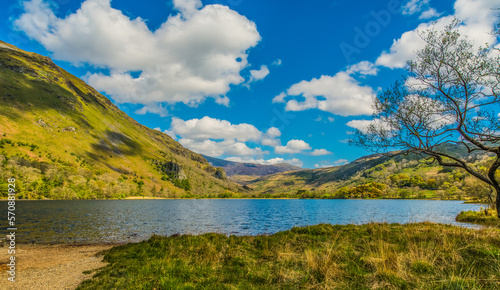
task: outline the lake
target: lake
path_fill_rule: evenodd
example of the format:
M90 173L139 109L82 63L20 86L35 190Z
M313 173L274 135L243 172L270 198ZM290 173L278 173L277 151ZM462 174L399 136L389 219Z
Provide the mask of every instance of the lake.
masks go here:
M341 224L360 224L372 222L405 223L429 221L439 223L467 226L454 220L460 211L469 210L478 210L481 205L475 204L465 204L461 201L409 200L359 200L241 199L196 199L191 200L88 200L66 201L16 201L17 242L56 243L113 243L134 242L146 239L152 235L193 234L212 232L239 235L247 235L270 234L297 226L315 225L320 223ZM2 215L7 221L7 201L1 201L0 206Z

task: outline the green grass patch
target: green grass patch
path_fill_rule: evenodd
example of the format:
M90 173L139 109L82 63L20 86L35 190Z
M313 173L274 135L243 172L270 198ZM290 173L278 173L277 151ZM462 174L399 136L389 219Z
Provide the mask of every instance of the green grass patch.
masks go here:
M460 222L473 223L483 225L495 226L500 228L500 220L497 215L497 211L489 209L491 210L471 211L463 211L456 217L456 221Z
M500 289L500 230L495 228L475 230L452 226L427 223L402 225L395 224L339 225L319 225L293 229L267 236L228 236L213 233L196 236L186 235L166 237L154 236L147 241L115 247L105 252L104 260L110 264L98 270L92 279L84 281L77 289L308 289Z

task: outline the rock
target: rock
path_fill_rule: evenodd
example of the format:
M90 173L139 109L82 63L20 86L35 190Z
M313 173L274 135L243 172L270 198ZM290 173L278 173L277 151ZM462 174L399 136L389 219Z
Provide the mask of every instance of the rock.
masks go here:
M162 169L160 170L168 175L173 175L173 178L180 180L183 180L187 178L187 177L184 171L180 165L172 161L162 162L156 160L155 163L157 165Z
M62 132L72 132L76 133L76 128L71 126L67 127L66 127L62 129Z
M40 126L44 128L48 126L47 125L43 119L39 119L37 122Z
M223 168L219 167L217 169L216 167L215 177L219 179L226 179L227 177L225 172Z

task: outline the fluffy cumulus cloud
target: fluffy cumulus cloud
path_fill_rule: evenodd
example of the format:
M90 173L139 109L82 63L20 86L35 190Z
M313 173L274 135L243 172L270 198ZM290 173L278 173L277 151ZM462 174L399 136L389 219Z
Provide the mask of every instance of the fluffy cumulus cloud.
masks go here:
M188 18L195 14L200 7L201 9L202 5L201 0L173 0L174 7L175 7L187 18Z
M399 39L395 40L390 49L380 55L376 61L376 65L383 66L390 68L400 68L404 67L407 61L413 59L417 50L422 49L425 45L419 34L420 31L424 31L430 29L442 30L445 26L450 24L455 17L463 22L458 29L461 34L466 36L478 46L483 46L487 43L491 45L496 44L496 36L491 33L495 24L499 21L497 11L491 9L498 6L498 0L457 0L454 5L454 15L442 17L433 22L421 23L415 30L404 32ZM422 7L421 3L426 1L413 0L408 3L406 11L411 12L416 11ZM436 12L427 10L422 13L421 18L425 15L430 16Z
M372 113L371 105L374 93L371 87L366 86L362 86L351 76L346 72L340 72L333 76L322 76L318 79L315 78L310 81L302 81L291 86L286 92L276 96L273 100L274 103L286 102L286 110L291 111L301 111L311 109L317 109L341 116L366 115ZM304 100L291 99L287 101L285 99L291 96L302 96Z
M215 157L223 155L247 156L268 154L269 152L262 150L261 147L249 147L246 143L248 142L259 145L268 146L276 146L281 143L278 138L281 134L280 130L274 127L269 128L266 132L259 131L254 125L244 123L240 124L233 124L228 121L211 118L207 116L200 119L183 120L173 117L169 131L171 135L180 137L179 143L188 148L196 152Z
M280 141L278 137L282 136L281 135L281 133L279 129L274 127L270 127L267 132L264 134L262 136L261 144L265 146L268 146L275 147L280 145Z
M303 166L303 162L300 160L296 158L288 159L280 158L280 157L268 159L267 160L263 159L259 159L236 157L229 157L224 160L226 160L236 162L249 163L253 163L265 165L273 165L282 163L286 163L300 167Z
M168 111L166 107L161 104L157 104L151 103L135 111L136 114L143 115L147 113L151 113L159 115L160 117L164 117L168 116Z
M273 98L272 102L275 103L285 103L286 101L285 102L285 97L287 97L287 94L284 92L281 93Z
M311 152L312 157L313 156L320 156L332 154L332 152L327 151L329 150L323 149L316 149Z
M377 75L378 71L378 68L372 63L367 61L363 61L356 64L349 66L346 71L349 75L353 74L368 75Z
M352 120L346 123L347 126L358 130L364 133L366 133L371 125L373 125L377 128L382 128L386 130L392 130L392 128L390 124L383 121L384 120L378 119L375 119L371 120ZM441 122L439 117L439 119L435 120Z
M263 64L259 70L250 70L251 77L250 78L250 82L264 79L269 73L270 72L267 66Z
M411 15L421 11L424 6L428 4L429 0L411 0L402 6L403 10L402 13L404 14Z
M420 14L419 19L429 19L438 17L442 15L442 13L438 13L434 8L430 8L421 13L421 16Z
M420 14L419 19L428 19L438 17L443 13L438 13L435 9L430 7L429 4L429 0L411 0L402 6L403 10L402 13L406 15Z
M313 149L309 144L302 140L298 140L294 139L289 141L283 146L280 139L281 132L277 127L272 127L262 131L250 124L243 123L239 124L233 124L226 120L220 120L206 116L200 119L183 120L175 117L172 120L169 130L163 131L175 139L184 146L196 152L214 157L224 157L228 160L232 161L265 164L290 163L301 167L303 162L296 158L288 159L284 159L279 157L268 159L263 158L264 155L270 154L269 150L274 149L274 153L279 154L295 154L300 153L315 156L327 155L332 153L325 149ZM266 150L263 146L271 147Z
M260 147L252 148L248 147L245 143L232 140L224 140L219 142L212 140L207 139L205 140L197 140L182 138L179 141L180 144L196 152L210 156L217 157L223 155L249 156L254 155L262 155L268 153L263 151Z
M350 127L366 133L369 127L374 121L370 120L352 120L346 123L346 125Z
M192 105L202 102L208 97L214 98L220 104L227 105L229 100L224 97L232 84L242 84L244 80L239 73L247 66L247 50L258 43L261 38L254 23L243 16L225 6L219 5L207 5L203 7L200 0L174 0L174 8L180 12L171 16L155 31L149 30L144 19L138 18L132 19L111 6L110 0L86 0L77 11L59 19L48 4L42 0L32 0L23 3L25 11L14 23L15 27L39 42L48 50L52 52L54 58L78 64L84 63L109 70L109 74L96 73L87 75L86 80L97 89L106 93L119 103L140 103L148 106L144 111L151 111L151 104L166 102L172 103L181 102ZM264 75L262 70L257 77Z
M187 121L173 117L171 124L171 131L178 135L188 139L197 140L213 139L216 140L225 139L223 140L232 139L243 142L250 141L258 141L262 136L264 134L253 125L244 123L240 124L231 124L229 121L216 119L206 116L201 119L192 119ZM273 132L275 130L280 131L273 127Z
M287 142L286 146L276 146L275 148L275 152L279 154L290 154L299 153L307 150L311 150L312 149L310 145L304 141L302 140L298 140L294 139Z

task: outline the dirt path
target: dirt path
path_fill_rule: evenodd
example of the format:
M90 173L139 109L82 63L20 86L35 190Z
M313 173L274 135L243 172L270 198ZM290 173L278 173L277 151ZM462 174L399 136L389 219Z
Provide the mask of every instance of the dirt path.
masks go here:
M84 271L100 268L106 265L102 260L102 256L97 257L95 256L98 252L114 247L111 245L27 245L21 244L16 246L16 283L8 281L7 265L10 255L6 246L0 248L0 289L74 289L85 279L89 278L94 274L83 274Z

